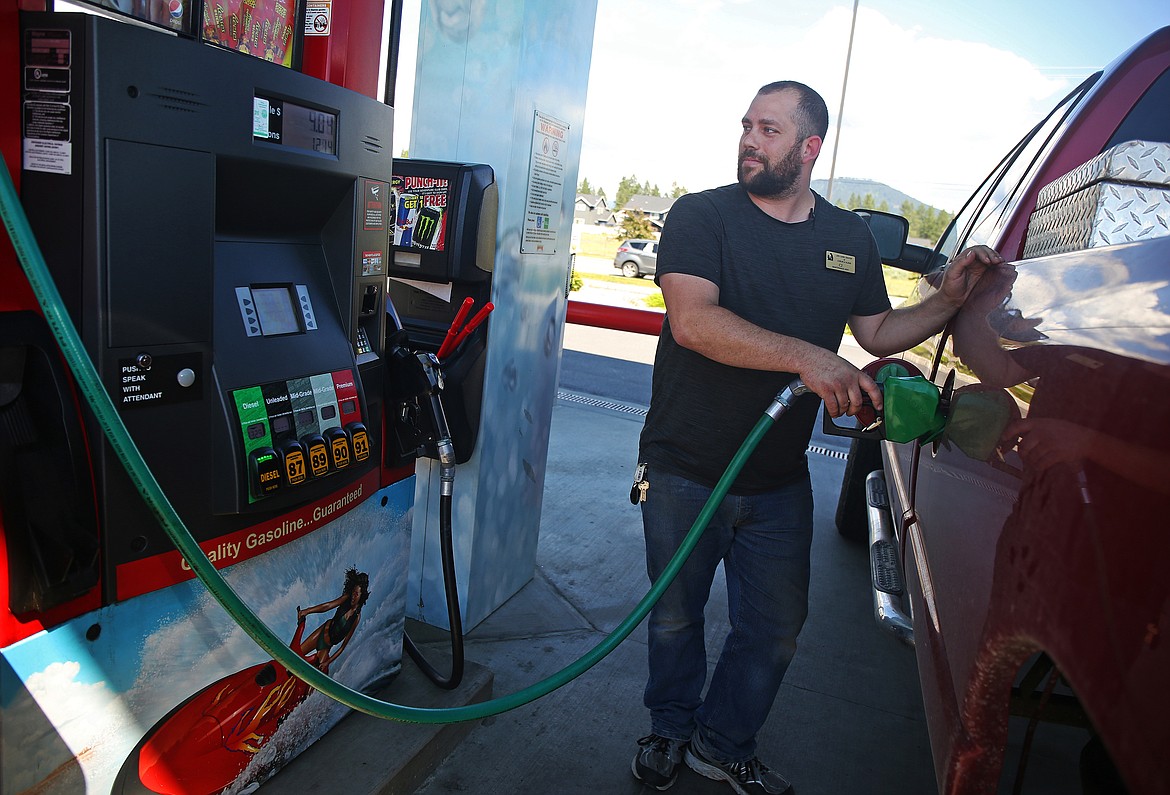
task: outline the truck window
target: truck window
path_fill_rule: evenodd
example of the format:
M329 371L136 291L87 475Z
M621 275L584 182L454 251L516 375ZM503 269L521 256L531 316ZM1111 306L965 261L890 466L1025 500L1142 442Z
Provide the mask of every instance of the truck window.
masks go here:
M1121 143L1133 140L1141 140L1155 142L1170 142L1170 69L1162 73L1128 113L1102 151Z
M972 245L985 244L991 239L1006 209L1012 205L1012 199L1026 176L1033 168L1039 157L1071 111L1101 75L1096 73L1084 81L1068 95L1016 145L977 190L956 217L940 241L936 251L947 261L959 251Z

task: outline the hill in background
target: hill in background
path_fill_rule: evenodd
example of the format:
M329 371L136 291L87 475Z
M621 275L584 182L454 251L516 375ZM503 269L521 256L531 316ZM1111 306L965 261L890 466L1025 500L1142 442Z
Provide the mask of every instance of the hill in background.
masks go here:
M848 200L851 195L863 197L870 193L874 198L874 207L879 206L884 199L893 212L897 212L903 202L908 201L916 205L930 206L923 202L883 183L872 180L849 178L834 178L832 203L839 204ZM829 181L822 179L812 180L811 187L817 193L825 197Z
M872 180L848 178L834 179L832 204L850 209L864 208L888 211L906 217L910 226L909 235L913 240L933 245L944 232L953 217L951 213L935 208L883 183ZM828 186L827 180L813 180L811 188L824 197Z

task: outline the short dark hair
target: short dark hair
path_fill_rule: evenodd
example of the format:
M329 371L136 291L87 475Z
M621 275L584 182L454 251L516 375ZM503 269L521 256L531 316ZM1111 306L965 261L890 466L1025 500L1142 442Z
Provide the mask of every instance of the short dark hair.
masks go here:
M795 120L797 124L799 137L803 140L814 135L824 139L828 129L828 111L825 101L817 92L805 84L795 81L777 81L761 87L757 93L763 95L791 91L799 95Z

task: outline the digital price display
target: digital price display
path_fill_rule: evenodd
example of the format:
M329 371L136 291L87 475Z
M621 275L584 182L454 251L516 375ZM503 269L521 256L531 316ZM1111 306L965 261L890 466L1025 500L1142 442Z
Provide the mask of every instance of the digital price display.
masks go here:
M300 105L289 101L256 95L253 101L253 138L287 147L337 157L337 114Z

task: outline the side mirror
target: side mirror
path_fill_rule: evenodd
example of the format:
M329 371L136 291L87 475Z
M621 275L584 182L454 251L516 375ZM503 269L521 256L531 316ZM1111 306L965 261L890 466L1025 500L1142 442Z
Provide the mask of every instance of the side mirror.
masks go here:
M852 210L866 221L878 245L880 257L883 263L894 265L901 258L908 236L909 222L902 216L875 210L863 209Z

